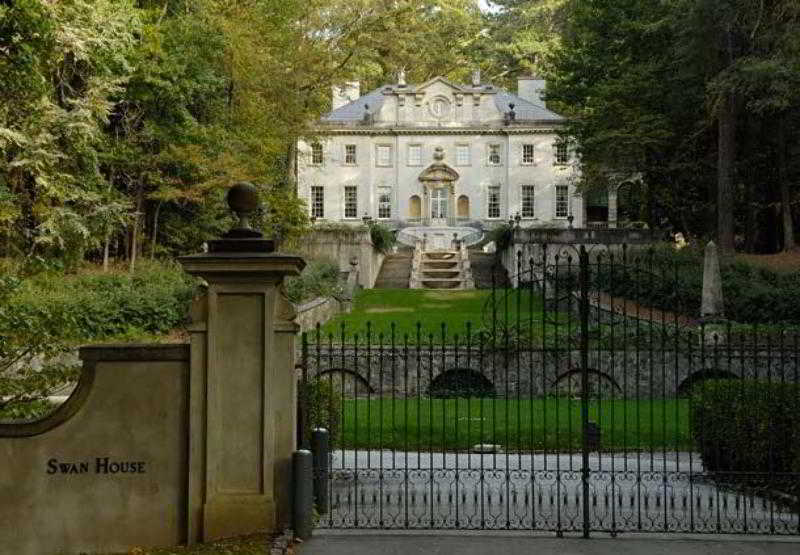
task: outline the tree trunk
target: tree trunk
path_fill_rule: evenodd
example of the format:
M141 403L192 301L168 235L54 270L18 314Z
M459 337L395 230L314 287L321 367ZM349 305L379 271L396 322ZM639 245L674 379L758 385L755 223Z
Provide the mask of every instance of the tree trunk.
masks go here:
M794 250L796 246L794 234L791 203L791 195L789 185L787 166L786 145L785 114L781 114L777 122L777 128L778 150L777 155L778 177L780 192L781 207L780 211L782 223L783 251L789 251Z
M720 251L725 254L729 254L734 251L733 182L733 174L736 156L736 123L735 98L733 92L728 92L723 95L718 112L717 209L717 234Z
M111 236L110 232L107 232L105 237L103 253L103 272L107 272L109 268L109 252L110 248Z
M157 239L159 216L161 207L163 203L161 200L157 204L154 215L152 237L150 257L152 261L155 257L155 250L157 243Z
M134 218L131 235L131 239L129 265L129 270L132 274L135 270L135 265L137 257L137 252L139 248L139 243L138 238L142 212L144 197L144 185L141 175L137 183L137 187L135 195L136 200Z

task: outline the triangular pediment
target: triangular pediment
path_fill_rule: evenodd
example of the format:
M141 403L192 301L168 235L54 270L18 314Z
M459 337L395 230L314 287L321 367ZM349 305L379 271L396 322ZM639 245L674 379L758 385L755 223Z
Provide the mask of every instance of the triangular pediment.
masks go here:
M438 83L442 84L456 92L465 92L465 89L463 87L453 83L449 81L443 77L437 76L413 88L413 92L419 93L432 86Z
M433 163L420 174L419 179L422 183L429 182L453 182L458 180L460 176L455 170L446 164L442 163Z

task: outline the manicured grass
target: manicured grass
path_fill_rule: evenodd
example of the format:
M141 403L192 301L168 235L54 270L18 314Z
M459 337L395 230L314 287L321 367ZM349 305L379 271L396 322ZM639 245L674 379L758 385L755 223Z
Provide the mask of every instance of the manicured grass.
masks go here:
M580 401L563 397L543 399L434 399L428 398L396 399L350 399L343 402L344 422L340 446L344 448L452 451L466 450L479 443L501 444L506 451L576 451L581 447ZM691 448L688 414L689 405L686 399L663 400L614 400L589 402L589 419L600 426L602 448L617 450L685 450Z
M442 343L443 329L448 343L453 343L456 333L463 342L469 322L473 334L493 319L492 305L498 322L507 322L514 324L518 319L523 323L531 320L540 321L542 314L542 302L539 296L531 297L529 292L524 290L512 291L505 297L506 290L495 290L493 303L491 290L403 290L373 289L362 291L355 300L352 312L336 317L321 328L321 341L342 342L342 325L344 324L345 342L352 342L356 333L363 342L369 322L373 344L379 342L382 333L385 343L389 343L392 335L392 323L394 323L394 336L397 344L401 344L407 334L409 343L417 343L417 336L424 344L432 339L436 343ZM309 339L313 341L316 333L310 332Z

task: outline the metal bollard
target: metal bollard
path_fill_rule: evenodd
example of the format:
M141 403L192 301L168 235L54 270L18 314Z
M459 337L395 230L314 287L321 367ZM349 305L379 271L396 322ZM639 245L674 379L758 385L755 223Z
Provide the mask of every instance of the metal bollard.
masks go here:
M313 455L313 471L314 475L313 484L313 493L318 513L323 514L327 513L328 509L328 487L329 465L329 434L326 428L317 428L312 431L311 443L311 447Z
M293 454L294 500L293 505L293 525L295 536L303 540L311 538L313 527L313 478L312 453L307 450L297 450Z

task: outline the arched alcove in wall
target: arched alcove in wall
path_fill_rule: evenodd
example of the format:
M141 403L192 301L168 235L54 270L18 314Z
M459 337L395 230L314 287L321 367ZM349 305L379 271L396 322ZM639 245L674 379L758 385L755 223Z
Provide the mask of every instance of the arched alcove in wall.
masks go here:
M470 218L470 201L468 196L464 195L460 195L457 200L457 217L462 218Z
M454 368L443 372L434 378L430 385L429 392L430 396L436 398L469 397L493 397L495 394L495 388L492 382L479 372L468 368Z
M421 198L417 195L412 195L409 200L409 219L421 219Z

